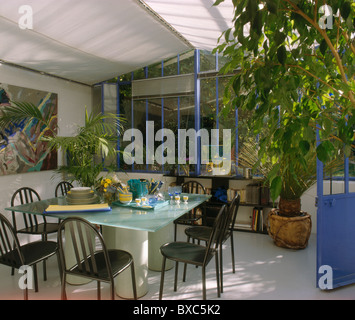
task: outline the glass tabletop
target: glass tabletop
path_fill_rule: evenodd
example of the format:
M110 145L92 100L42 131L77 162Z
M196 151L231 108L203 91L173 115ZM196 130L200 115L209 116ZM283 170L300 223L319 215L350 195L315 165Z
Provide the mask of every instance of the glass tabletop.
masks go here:
M182 201L178 204L170 204L170 202L164 206L151 210L141 210L134 208L124 207L112 205L112 211L88 212L44 213L49 205L67 205L66 198L62 197L54 198L17 206L5 208L5 210L28 213L38 215L44 215L47 217L53 217L63 219L70 217L81 217L94 224L144 231L154 232L166 226L184 214L208 200L211 196L210 195L188 194L189 198L187 204ZM168 194L165 199L168 200Z

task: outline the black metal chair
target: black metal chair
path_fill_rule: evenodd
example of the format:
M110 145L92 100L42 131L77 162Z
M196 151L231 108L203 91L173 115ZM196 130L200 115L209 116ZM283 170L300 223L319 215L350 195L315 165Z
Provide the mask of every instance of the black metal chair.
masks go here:
M176 241L177 231L177 224L190 225L191 225L195 224L198 220L203 219L203 215L197 215L198 209L203 209L201 210L205 211L205 209L204 205L202 205L198 207L180 217L174 221L174 241ZM196 181L189 181L182 184L182 193L202 194L206 194L206 190L202 184Z
M61 222L58 234L58 239L60 263L62 272L61 278L62 284L61 296L63 300L67 298L65 290L66 282L66 275L73 275L87 278L98 281L97 285L98 299L101 299L100 281L110 283L111 289L111 299L114 300L114 278L129 267L131 268L132 286L134 299L137 299L136 284L133 258L130 253L122 250L114 249L107 250L106 246L101 234L94 225L81 218L67 218ZM64 248L74 251L76 264L68 267L65 257Z
M57 243L52 241L38 241L25 244L21 246L17 236L16 231L9 221L0 213L0 264L6 265L17 270L25 266L33 267L33 271L35 288L35 292L38 292L38 281L36 264L47 259L56 253L57 253ZM24 289L24 299L28 301L28 285L29 281L27 279L27 283Z
M70 191L70 189L74 187L73 186L70 182L65 181L61 181L56 187L55 192L55 197L63 196L67 195L68 191Z
M221 281L220 279L221 287L221 292L223 292L223 259L222 246L230 237L231 247L231 255L232 259L233 273L235 273L235 268L234 245L233 230L239 208L240 198L239 194L235 196L226 212L226 216L224 222L225 224L224 229L225 231L221 238L220 245L220 261ZM188 237L187 239L188 243L191 239L197 239L199 244L201 240L202 241L208 242L210 236L212 231L212 227L202 226L196 226L185 229L185 233Z
M174 291L178 290L177 289L178 262L202 267L202 276L203 298L205 301L206 297L206 267L215 255L217 287L217 294L220 298L219 270L218 253L219 239L224 230L222 230L224 223L223 217L226 206L223 205L218 214L214 222L214 224L207 246L203 246L188 242L173 242L163 245L160 249L163 257L160 288L159 297L160 301L162 298L164 281L166 258L175 261L175 274ZM186 277L186 267L184 273L184 280Z
M47 241L48 234L55 233L58 231L59 223L51 223L47 222L46 217L33 215L26 213L19 214L21 213L16 214L16 212L12 211L13 226L17 234L21 234L40 235L43 241ZM20 205L30 203L41 200L39 195L33 188L24 187L17 190L13 195L11 199L11 206ZM47 279L46 270L46 263L44 259L43 264L43 275L45 280ZM21 225L17 221L17 216L21 216L22 214ZM12 269L12 276L14 272Z

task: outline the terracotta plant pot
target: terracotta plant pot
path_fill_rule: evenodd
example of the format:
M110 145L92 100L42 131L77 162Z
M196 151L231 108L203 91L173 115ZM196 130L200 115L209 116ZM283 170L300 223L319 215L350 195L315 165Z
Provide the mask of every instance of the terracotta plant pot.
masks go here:
M312 225L311 216L305 212L301 212L301 216L292 217L288 217L279 215L277 210L271 210L268 216L267 229L270 236L274 241L277 246L292 249L303 249L307 247L309 238L311 233Z

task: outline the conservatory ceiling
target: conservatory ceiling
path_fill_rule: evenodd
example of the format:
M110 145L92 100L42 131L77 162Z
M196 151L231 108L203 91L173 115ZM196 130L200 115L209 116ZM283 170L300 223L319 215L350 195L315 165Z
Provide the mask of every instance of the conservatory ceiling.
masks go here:
M211 50L217 45L217 41L222 32L232 25L233 9L232 0L227 0L217 7L213 6L214 0L80 0L0 0L0 34L2 44L0 50L0 62L12 64L86 84L91 85L140 68L187 51L193 48ZM28 29L20 28L19 22L23 22ZM31 28L31 16L33 24Z

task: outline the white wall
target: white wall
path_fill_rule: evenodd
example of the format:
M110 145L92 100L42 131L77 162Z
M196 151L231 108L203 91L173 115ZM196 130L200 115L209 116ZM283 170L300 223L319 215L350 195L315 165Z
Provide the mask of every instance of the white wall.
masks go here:
M82 125L84 122L84 111L86 105L89 111L92 109L92 90L90 87L51 77L46 76L16 68L11 67L4 65L0 65L0 83L4 83L22 87L29 88L56 93L58 94L58 117L59 133L64 136L69 136L73 134L77 125ZM52 171L44 171L40 172L4 176L0 176L0 212L4 214L10 219L11 213L5 211L4 208L10 205L10 200L12 195L18 188L26 186L34 188L39 193L42 198L46 198L53 197L56 184L61 179ZM58 162L62 161L59 154L59 158Z

